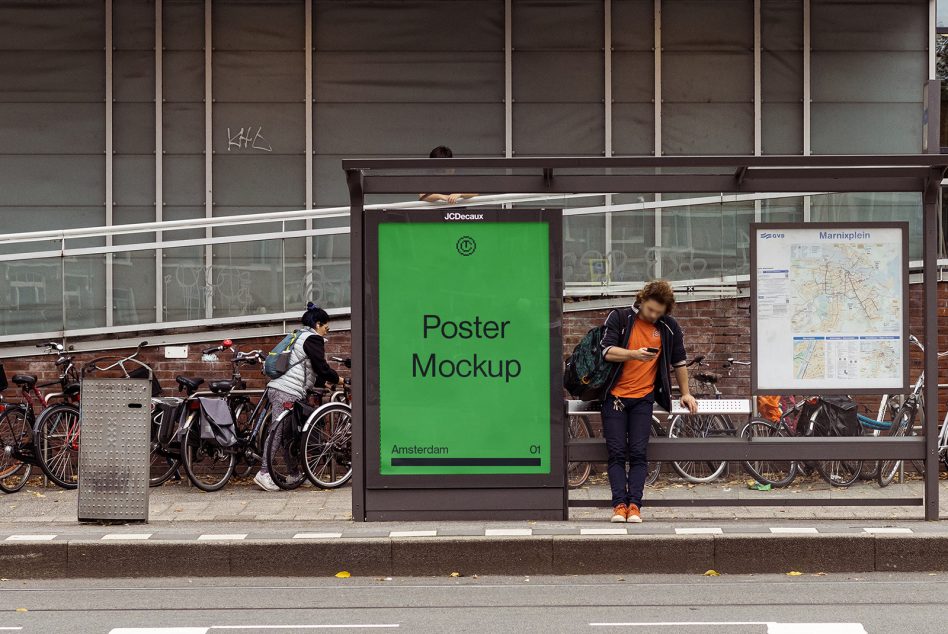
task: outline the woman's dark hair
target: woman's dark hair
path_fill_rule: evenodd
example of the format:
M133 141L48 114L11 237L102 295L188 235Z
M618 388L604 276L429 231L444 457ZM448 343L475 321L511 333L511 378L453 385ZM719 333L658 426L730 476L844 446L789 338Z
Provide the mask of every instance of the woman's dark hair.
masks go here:
M312 328L318 323L329 323L329 317L328 313L311 302L307 303L307 309L301 318L301 322L304 326Z
M443 145L435 148L430 152L429 157L432 158L452 158L453 154L452 150L448 147Z

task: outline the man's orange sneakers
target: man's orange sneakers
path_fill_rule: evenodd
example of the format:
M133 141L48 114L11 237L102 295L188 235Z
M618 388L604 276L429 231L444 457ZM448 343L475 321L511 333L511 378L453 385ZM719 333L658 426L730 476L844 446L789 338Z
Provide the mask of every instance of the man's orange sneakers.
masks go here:
M640 514L640 510L638 506L632 503L627 510L627 522L632 523L641 523L642 519ZM618 520L613 519L614 522Z
M629 508L624 504L619 504L614 507L611 522L616 523L623 523L628 521L628 514Z

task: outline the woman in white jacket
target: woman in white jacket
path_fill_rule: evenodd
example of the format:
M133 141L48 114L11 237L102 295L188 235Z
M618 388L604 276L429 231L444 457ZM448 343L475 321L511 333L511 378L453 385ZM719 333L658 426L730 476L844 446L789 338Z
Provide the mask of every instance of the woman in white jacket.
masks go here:
M269 382L267 386L267 394L271 407L271 417L273 421L284 411L286 403L292 403L305 397L307 389L315 385L334 384L339 383L340 379L338 375L328 364L325 358L325 340L330 329L328 313L310 302L301 318L302 327L290 353L289 368L285 374ZM253 481L261 488L268 491L280 490L270 475L265 460ZM270 433L281 433L275 425L271 425ZM274 438L274 442L280 442L280 438Z

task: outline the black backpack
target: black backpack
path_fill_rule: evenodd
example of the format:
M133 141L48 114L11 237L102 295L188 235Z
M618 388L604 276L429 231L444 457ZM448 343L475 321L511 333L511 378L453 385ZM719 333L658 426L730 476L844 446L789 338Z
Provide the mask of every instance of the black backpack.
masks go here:
M605 330L605 325L590 329L567 359L564 374L564 387L573 397L585 401L594 401L602 399L608 382L616 363L606 361L603 357L600 346Z

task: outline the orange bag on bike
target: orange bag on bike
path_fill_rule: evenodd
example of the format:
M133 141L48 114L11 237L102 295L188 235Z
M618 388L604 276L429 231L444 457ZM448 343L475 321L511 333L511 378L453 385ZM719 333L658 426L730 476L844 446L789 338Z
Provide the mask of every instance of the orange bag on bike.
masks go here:
M780 400L780 396L770 395L759 395L757 398L757 407L759 415L768 420L775 422L779 420L781 415Z

